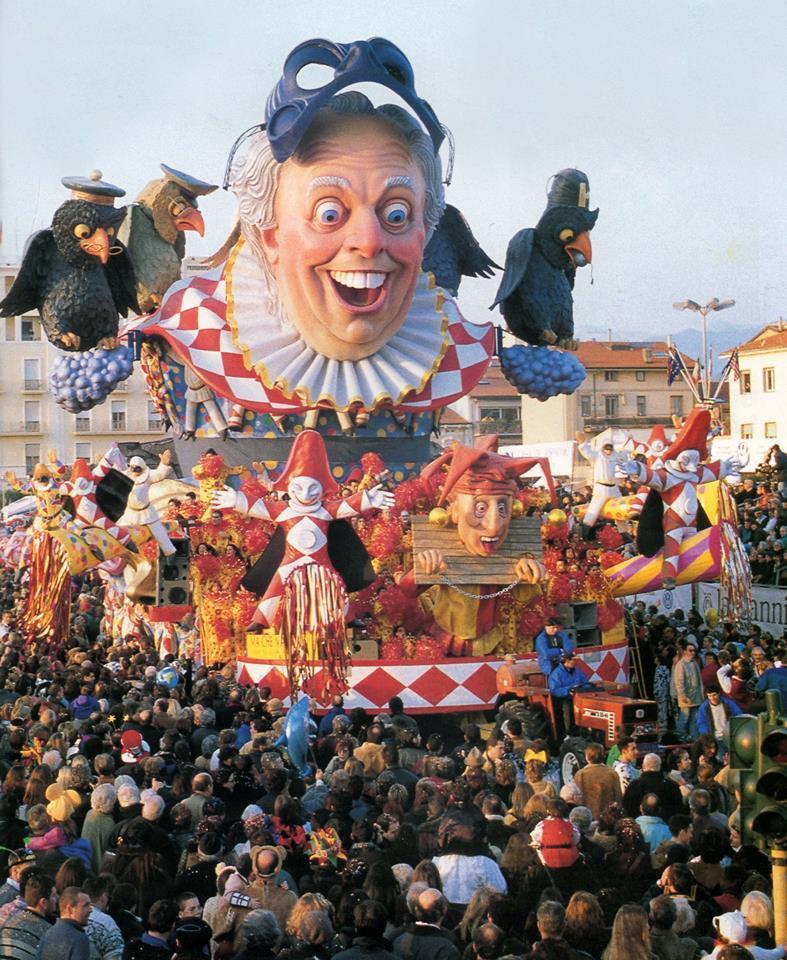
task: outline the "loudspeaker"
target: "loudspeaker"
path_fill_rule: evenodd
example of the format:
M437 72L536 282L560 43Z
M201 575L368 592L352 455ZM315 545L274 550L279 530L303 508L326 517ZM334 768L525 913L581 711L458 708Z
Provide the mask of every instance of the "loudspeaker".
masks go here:
M157 606L181 606L191 604L191 583L189 575L189 568L191 556L191 544L188 538L172 540L177 552L171 556L167 557L160 555L158 560L157 595Z
M365 639L353 640L351 644L352 655L354 659L363 660L375 660L379 659L379 646L376 640Z

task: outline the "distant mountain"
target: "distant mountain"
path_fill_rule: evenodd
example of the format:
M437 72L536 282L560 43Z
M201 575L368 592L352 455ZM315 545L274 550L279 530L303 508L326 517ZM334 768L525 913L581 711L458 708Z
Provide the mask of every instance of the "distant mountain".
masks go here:
M719 373L723 364L719 359L720 354L729 349L748 340L761 329L762 325L744 326L728 323L723 323L714 318L712 328L709 322L709 342L712 347L714 372ZM702 344L701 329L697 328L686 328L672 334L673 343L677 346L680 351L694 358L698 358L701 354Z

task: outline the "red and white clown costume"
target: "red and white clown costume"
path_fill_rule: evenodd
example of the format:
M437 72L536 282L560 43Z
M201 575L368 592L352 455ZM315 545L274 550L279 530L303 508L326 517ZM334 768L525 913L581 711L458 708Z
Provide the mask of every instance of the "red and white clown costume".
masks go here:
M92 471L86 460L79 458L73 462L70 481L64 481L60 486L59 491L61 495L71 497L74 507L75 519L85 527L98 527L127 547L133 544L130 531L116 523L102 512L97 502L96 495L98 483L113 469L124 470L126 466L125 459L117 446L113 445Z
M663 426L658 424L653 427L649 436L644 445L644 449L639 447L639 452L644 452L648 466L653 469L660 469L664 467L664 453L669 445ZM638 516L644 506L649 490L647 486L640 487L635 495L636 503L632 508L632 513L634 517Z
M285 591L295 572L311 566L329 572L344 597L343 583L333 567L328 552L328 527L333 520L352 518L373 510L393 506L394 495L378 486L343 499L335 498L339 488L332 476L321 434L312 430L304 430L297 436L282 474L273 485L273 490L288 492L289 501L258 499L250 505L244 494L227 487L213 495L213 508L234 509L243 514L282 526L286 536L284 555L255 612L251 625L276 626ZM301 626L306 632L319 629L322 618L314 596L304 597L311 609L302 616ZM324 610L328 617L343 616L344 611ZM307 590L318 587L317 581L311 578Z
M623 466L624 471L660 494L663 505L663 520L664 542L662 566L662 587L673 590L676 584L679 555L683 541L695 534L699 506L697 488L699 484L708 483L737 473L741 465L735 460L703 462L708 456L707 438L711 425L710 411L697 406L691 412L672 444L663 454L664 466L659 468L644 465L633 461Z

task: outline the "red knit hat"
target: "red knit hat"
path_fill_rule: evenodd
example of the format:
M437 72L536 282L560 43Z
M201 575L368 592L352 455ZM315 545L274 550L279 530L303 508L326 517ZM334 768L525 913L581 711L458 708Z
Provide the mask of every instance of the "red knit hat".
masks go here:
M701 407L695 407L691 411L672 444L663 455L664 460L673 460L686 450L698 450L701 461L706 460L708 455L707 446L707 436L711 426L711 415L709 410Z
M92 480L92 473L86 460L82 458L78 458L73 462L71 473L71 482L74 482L78 479L85 479Z
M294 442L284 469L273 485L273 490L286 491L289 482L293 477L307 476L319 481L326 496L338 494L338 486L331 472L323 439L317 431L308 429L298 434Z

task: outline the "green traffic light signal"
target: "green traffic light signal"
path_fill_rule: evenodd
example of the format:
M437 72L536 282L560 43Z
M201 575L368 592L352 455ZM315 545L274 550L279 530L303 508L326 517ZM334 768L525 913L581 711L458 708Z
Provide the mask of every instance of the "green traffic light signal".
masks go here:
M767 715L761 716L762 732L759 752L758 775L756 783L757 800L751 822L751 830L766 842L767 846L783 848L787 843L787 727L780 725L779 708L779 693L769 690L766 694Z

